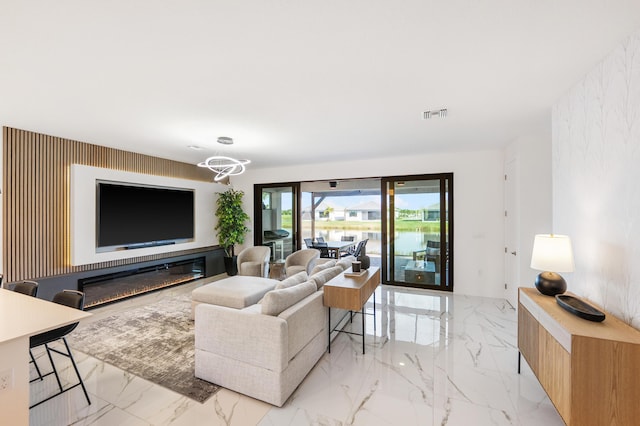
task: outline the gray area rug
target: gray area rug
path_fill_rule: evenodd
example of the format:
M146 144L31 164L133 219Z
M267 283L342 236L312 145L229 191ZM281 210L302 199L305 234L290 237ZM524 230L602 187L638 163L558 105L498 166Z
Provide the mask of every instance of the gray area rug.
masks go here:
M73 348L126 371L202 403L215 393L220 387L194 377L194 323L189 318L191 303L190 295L182 295L162 300L149 305L128 310L77 328L66 338Z

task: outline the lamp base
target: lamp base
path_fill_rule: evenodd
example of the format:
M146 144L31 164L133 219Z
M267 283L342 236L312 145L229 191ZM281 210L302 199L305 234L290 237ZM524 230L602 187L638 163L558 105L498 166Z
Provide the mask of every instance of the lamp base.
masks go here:
M550 296L554 296L558 294L562 294L566 291L567 287L566 282L562 276L557 273L553 272L545 271L538 275L535 282L535 286L539 292L545 295Z

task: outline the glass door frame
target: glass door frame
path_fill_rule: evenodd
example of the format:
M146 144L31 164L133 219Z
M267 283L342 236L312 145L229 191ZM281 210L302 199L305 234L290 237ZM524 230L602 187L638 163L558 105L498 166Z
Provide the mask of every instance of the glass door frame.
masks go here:
M381 258L383 275L381 275L383 284L407 287L414 287L453 292L454 284L454 217L453 202L454 196L453 173L440 173L436 174L396 176L386 177L381 179L382 235L382 253ZM448 281L448 285L437 285L417 284L405 282L395 281L395 273L394 262L390 261L391 257L394 252L395 218L395 207L389 205L388 200L393 200L386 188L394 188L396 182L439 180L440 184L440 211L446 214L440 214L440 246L446 248L442 251L446 254L440 257L440 269Z
M299 250L301 246L300 233L299 227L301 198L300 182L277 182L279 183L259 184L254 184L253 194L254 210L254 217L253 221L254 229L254 246L263 245L264 241L262 214L262 197L263 189L268 188L274 188L291 187L292 199L292 233L291 237L292 245L292 252Z

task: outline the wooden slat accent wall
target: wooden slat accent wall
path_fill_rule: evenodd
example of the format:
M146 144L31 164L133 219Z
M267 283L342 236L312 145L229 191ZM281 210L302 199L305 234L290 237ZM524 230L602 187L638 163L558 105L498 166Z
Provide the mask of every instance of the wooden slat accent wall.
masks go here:
M194 165L41 134L7 127L3 127L3 249L4 279L8 282L25 279L35 279L165 258L199 251L192 250L147 256L73 267L70 263L70 164L78 164L160 176L211 182L211 172Z

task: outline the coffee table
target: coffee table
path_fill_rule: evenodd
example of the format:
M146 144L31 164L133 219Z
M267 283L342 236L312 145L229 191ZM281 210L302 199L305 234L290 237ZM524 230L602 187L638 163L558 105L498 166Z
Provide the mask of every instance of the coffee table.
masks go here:
M436 276L435 265L433 262L419 261L410 261L406 266L404 270L405 272L405 282L410 283L418 283L436 285Z
M373 293L374 308L373 312L374 320L374 333L376 328L375 317L375 290L380 283L380 271L378 267L370 267L360 276L347 276L352 273L351 267L326 283L323 288L324 292L323 300L328 309L328 351L330 354L331 346L331 334L335 331L358 335L362 335L362 341L363 355L365 352L365 316L364 306ZM362 334L341 330L331 329L331 308L345 309L354 312L359 312L363 316L362 321Z

